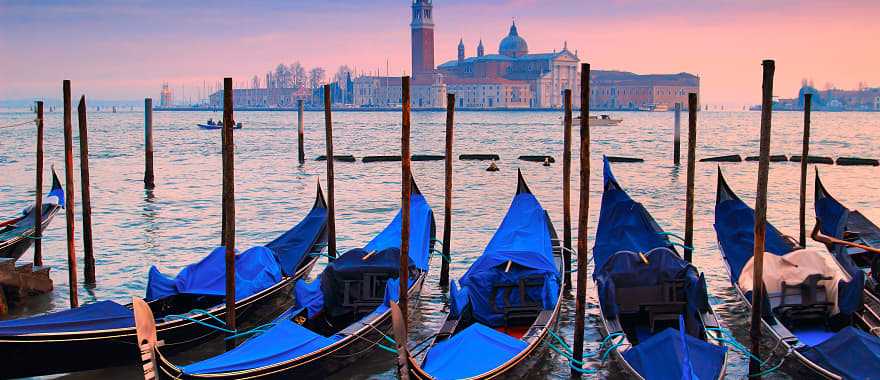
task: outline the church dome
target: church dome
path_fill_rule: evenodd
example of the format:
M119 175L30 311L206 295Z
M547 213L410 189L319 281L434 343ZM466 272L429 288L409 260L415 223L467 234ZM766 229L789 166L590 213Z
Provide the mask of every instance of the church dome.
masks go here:
M528 53L528 47L526 41L521 37L518 34L515 22L511 26L509 33L500 43L499 48L499 54L500 54L512 57L519 57Z

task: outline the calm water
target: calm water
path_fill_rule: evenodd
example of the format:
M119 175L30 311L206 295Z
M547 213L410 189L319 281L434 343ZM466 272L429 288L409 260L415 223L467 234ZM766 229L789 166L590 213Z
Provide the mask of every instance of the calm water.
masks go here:
M220 132L196 129L196 123L221 114L206 112L155 112L154 130L157 188L151 194L143 191L143 115L141 111L113 113L89 113L92 198L98 286L93 289L79 288L80 302L110 299L127 304L132 296L142 296L150 264L170 274L208 253L219 242L221 182ZM560 112L457 112L455 153L500 153L499 172L485 172L486 162L455 161L452 279L461 275L482 251L504 214L515 189L517 167L521 170L562 234L561 160L562 133ZM315 183L325 177L324 164L312 160L324 151L323 113L305 113L307 162L301 167L296 162L295 112L240 112L235 116L246 128L236 132L236 224L238 245L243 248L267 242L301 219L312 203ZM614 165L616 176L633 197L642 202L666 230L683 234L686 170L672 166L672 113L615 113L625 121L618 127L594 127L592 131L592 161L589 236L594 237L601 193L601 155L643 157L646 163ZM393 217L399 205L399 163L356 163L336 164L337 243L342 250L362 246ZM719 256L712 227L717 164L699 162L696 169L695 264L707 274L716 311L738 339L747 344L748 311L736 299ZM814 113L811 155L880 157L873 143L880 137L880 114L852 113ZM35 129L29 125L0 131L0 215L13 216L33 200ZM399 113L339 113L333 115L336 154L364 155L399 154ZM757 155L759 112L702 112L699 116L697 158L726 154ZM819 166L828 188L838 199L880 221L880 211L870 206L880 202L878 168ZM771 164L768 219L783 231L797 236L799 163ZM44 262L53 266L54 294L32 301L22 314L67 308L68 289L63 212L45 233ZM437 285L439 269L432 272L421 296L421 310L415 316L412 339L429 336L444 318L446 298ZM443 154L445 114L441 113L413 113L413 154ZM413 162L416 180L434 209L440 232L443 218L443 162ZM801 113L775 113L771 154L800 154ZM46 115L46 168L52 163L63 177L62 115L58 112ZM757 168L756 162L721 164L733 188L752 204ZM393 358L379 352L338 378L392 378ZM543 361L535 377L567 378L569 372L561 357L554 355ZM587 310L587 349L598 349L597 308L593 303ZM575 306L571 298L563 304L562 331L570 343ZM549 154L560 162L550 167L515 160L524 154ZM130 377L140 373L133 367L73 376ZM32 118L31 113L0 111L0 126ZM742 355L732 356L730 378L742 378L748 366ZM602 376L619 377L617 368L606 363ZM80 231L80 193L76 191L77 235ZM572 182L573 199L577 199L578 180ZM807 192L812 195L812 167ZM577 201L572 210L576 228ZM590 302L597 300L591 286ZM686 152L686 132L681 149Z

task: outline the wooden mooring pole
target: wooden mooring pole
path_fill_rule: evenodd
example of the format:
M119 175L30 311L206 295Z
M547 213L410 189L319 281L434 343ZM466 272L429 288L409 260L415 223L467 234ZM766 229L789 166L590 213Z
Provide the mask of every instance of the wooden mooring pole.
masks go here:
M681 120L681 103L676 103L674 107L674 165L680 165L680 140L681 130L680 126Z
M36 122L37 131L36 152L36 173L35 196L35 204L34 223L35 228L34 233L34 258L33 260L34 266L42 266L42 210L44 161L43 140L44 126L43 105L43 101L36 101L36 111L37 115Z
M80 166L81 182L83 235L84 271L84 282L88 285L95 285L96 281L95 268L95 262L93 244L91 211L88 148L87 116L86 113L87 109L84 95L82 95L77 108L78 114L79 141L80 149Z
M757 190L756 194L753 261L753 276L751 321L750 332L752 356L749 365L749 376L760 378L761 364L759 360L761 335L763 296L763 259L765 246L767 195L769 164L769 152L770 148L773 81L775 70L775 61L766 59L763 63L763 84L760 138L760 157L758 171ZM806 161L805 155L801 161Z
M69 299L71 308L78 307L76 261L75 238L74 202L73 155L72 126L71 89L69 80L63 80L63 117L65 160L65 209L67 240L69 287Z
M800 222L799 243L801 247L806 247L806 193L807 167L809 154L810 134L811 110L812 94L806 93L804 96L804 121L803 142L801 160L800 193L799 224Z
M564 281L564 288L569 291L572 287L571 264L572 240L570 198L571 164L572 116L572 93L569 88L564 91L564 116L563 151L563 166L562 170L563 182L562 188L563 202L563 241Z
M145 136L145 168L144 183L145 189L155 189L155 181L153 159L153 142L152 123L153 119L152 114L152 98L145 98L145 130L144 128Z
M577 286L573 356L577 361L582 362L583 358L586 292L588 284L587 274L588 268L588 226L589 204L590 148L589 113L589 95L590 65L582 62L581 69L581 88L580 161L579 224L577 251ZM581 372L573 368L571 372L572 377L581 378ZM577 368L582 366L573 363Z
M451 255L451 225L453 173L453 143L455 100L455 94L448 93L447 96L447 105L445 159L445 179L444 222L443 245L441 248L443 253L441 260L440 286L446 288L449 284L449 274Z
M297 141L298 143L298 161L300 165L303 165L305 161L304 144L304 134L303 113L304 101L300 98L297 102L297 115L298 137Z
M412 188L411 171L410 130L410 76L402 76L402 126L401 147L402 177L401 220L401 236L399 278L399 299L398 303L403 317L404 327L402 335L397 337L398 358L400 365L399 374L401 379L408 379L409 374L407 356L408 316L408 285L410 218L410 197Z
M334 196L335 192L334 183L334 167L333 142L331 108L331 92L330 85L324 85L324 102L325 124L325 136L327 181L327 192L328 214L327 228L328 232L328 254L330 261L337 257L336 247L335 212L335 203Z
M686 204L684 248L684 257L686 261L692 262L693 250L694 208L695 197L694 193L695 179L695 169L696 129L696 125L698 105L697 93L688 93L688 100L689 107L688 122L688 146L686 190ZM680 109L679 105L676 109Z
M223 155L223 214L224 222L223 239L225 250L225 257L226 323L226 329L236 331L236 320L235 299L236 295L235 276L235 209L234 186L234 143L233 132L234 128L233 101L233 87L232 78L224 78L224 88L223 131L222 135ZM235 339L226 340L227 351L235 346Z

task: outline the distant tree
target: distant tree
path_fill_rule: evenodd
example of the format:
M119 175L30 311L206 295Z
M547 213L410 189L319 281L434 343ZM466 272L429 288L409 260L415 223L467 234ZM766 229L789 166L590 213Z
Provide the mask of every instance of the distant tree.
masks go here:
M292 88L300 88L304 87L308 79L306 71L304 67L297 61L290 65L289 68L292 78Z
M336 73L333 78L333 81L338 83L342 88L344 88L346 80L352 73L352 69L346 65L341 65L338 69Z
M251 81L251 88L254 89L258 89L261 87L260 78L256 75L254 75Z
M286 65L282 64L278 64L276 68L274 76L276 81L276 87L283 88L290 88L292 84L292 74L290 70Z
M310 70L308 74L308 83L309 87L313 89L317 88L324 82L325 70L320 67L315 67Z

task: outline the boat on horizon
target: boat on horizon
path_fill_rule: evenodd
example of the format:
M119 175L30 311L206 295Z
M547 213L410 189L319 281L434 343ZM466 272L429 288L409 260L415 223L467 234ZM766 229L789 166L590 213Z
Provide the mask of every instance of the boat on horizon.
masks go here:
M197 124L200 128L210 130L217 130L223 128L223 122L214 122L211 118L205 123L201 123ZM242 122L237 122L239 123L234 123L233 129L242 129L243 127Z
M610 115L606 114L602 114L597 116L593 115L589 115L589 122L590 126L615 126L620 124L624 119L613 119ZM573 124L577 126L580 122L581 118L582 117L578 116L573 119Z

